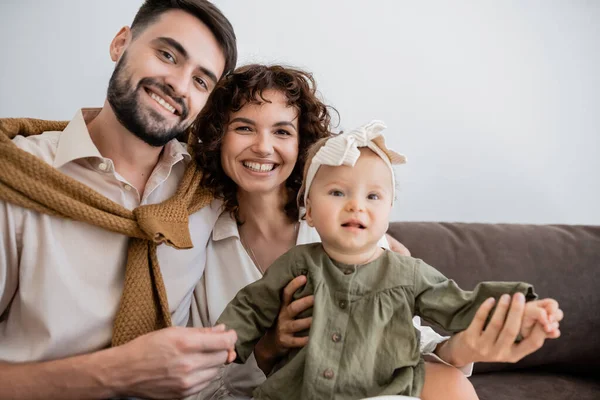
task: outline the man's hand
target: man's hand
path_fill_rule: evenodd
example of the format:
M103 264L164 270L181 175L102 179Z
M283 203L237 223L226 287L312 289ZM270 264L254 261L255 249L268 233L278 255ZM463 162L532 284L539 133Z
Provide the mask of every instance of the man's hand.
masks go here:
M117 396L131 396L156 399L180 398L196 393L206 386L212 379L216 377L221 366L235 359L234 347L237 337L234 331L227 331L223 325L212 328L193 328L173 327L154 332L140 337L124 345L111 349L119 355L114 359L118 363L105 371L109 376L105 383L111 386Z
M557 325L551 333L547 333L540 323L534 325L527 336L518 343L514 343L521 330L525 309L525 297L520 293L513 295L512 302L509 295L502 296L487 326L484 325L495 303L493 298L486 300L479 308L472 322L466 330L456 334L449 340L441 344L436 351L439 356L451 364L460 367L464 366L472 362L516 362L539 349L547 338L556 338L561 335ZM552 317L557 324L562 318L562 312L557 307Z
M146 334L124 345L92 353L50 361L31 363L0 363L0 398L21 399L103 399L117 397L137 397L157 399L181 398L199 391L209 383L217 374L220 367L226 362L231 362L235 357L234 345L237 338L235 332L226 330L223 326L212 328L191 328L173 327Z

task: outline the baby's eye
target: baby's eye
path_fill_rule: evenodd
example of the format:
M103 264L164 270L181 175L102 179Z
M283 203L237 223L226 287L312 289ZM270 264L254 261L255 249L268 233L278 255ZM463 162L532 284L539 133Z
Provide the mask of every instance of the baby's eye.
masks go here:
M378 194L374 193L370 194L369 194L367 198L370 200L379 200L380 198L380 196Z
M344 196L344 193L342 191L338 190L332 190L328 193L331 195L335 197L340 197Z

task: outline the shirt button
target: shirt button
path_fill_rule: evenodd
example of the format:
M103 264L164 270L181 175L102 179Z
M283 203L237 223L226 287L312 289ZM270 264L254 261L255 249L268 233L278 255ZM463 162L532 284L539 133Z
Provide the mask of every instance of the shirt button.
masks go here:
M327 379L333 379L335 375L332 369L326 369L323 373L323 377Z
M344 272L345 275L348 275L352 274L353 271L350 269L345 269Z
M132 189L132 188L129 184L125 184L124 187L125 190L127 191L131 191Z
M99 165L98 163L98 168L102 171L106 171L108 169L108 165L106 163L102 162Z
M347 307L347 301L343 300L342 299L339 303L339 307L342 309L346 309Z
M336 333L335 332L332 336L332 341L336 343L340 342L342 338L342 336L340 334Z

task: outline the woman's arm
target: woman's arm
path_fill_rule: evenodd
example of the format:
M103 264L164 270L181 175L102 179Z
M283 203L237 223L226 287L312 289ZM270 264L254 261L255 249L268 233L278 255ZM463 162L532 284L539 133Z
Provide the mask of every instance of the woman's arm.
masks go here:
M401 243L393 237L390 235L386 233L386 235L385 236L389 244L389 248L392 252L393 251L402 255L409 256L411 255L410 251Z
M267 375L270 373L279 358L287 353L290 349L304 347L308 342L309 337L296 337L295 334L310 328L312 321L312 317L296 319L297 315L310 308L314 305L314 296L307 296L292 302L293 294L306 284L306 276L300 275L290 281L283 291L283 295L282 302L276 326L272 328L259 340L254 349L254 353L257 364L262 371Z
M520 329L525 307L525 300L522 294L516 293L510 302L499 302L489 323L484 329L485 323L494 305L494 302L484 302L478 310L473 320L467 329L452 336L451 339L438 345L435 352L439 357L453 365L459 367L475 362L516 362L541 348L546 339L557 338L560 334L559 329L548 334L540 324L536 324L530 335L517 343L516 342ZM562 311L558 310L557 323L562 319Z

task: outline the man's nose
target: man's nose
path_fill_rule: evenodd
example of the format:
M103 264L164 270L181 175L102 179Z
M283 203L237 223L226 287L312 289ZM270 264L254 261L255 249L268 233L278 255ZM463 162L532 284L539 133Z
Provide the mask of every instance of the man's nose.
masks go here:
M186 72L182 70L177 70L179 71L174 71L166 78L165 83L172 91L171 95L174 97L187 98L190 92L190 86L192 82L192 78Z

